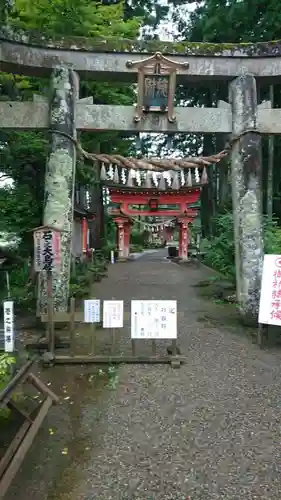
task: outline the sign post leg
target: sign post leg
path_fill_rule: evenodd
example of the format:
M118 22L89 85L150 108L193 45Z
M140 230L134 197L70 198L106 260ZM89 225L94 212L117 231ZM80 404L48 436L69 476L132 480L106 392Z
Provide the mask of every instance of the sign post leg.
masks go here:
M258 346L262 349L264 347L265 343L265 336L268 340L268 325L266 325L259 323L258 328L257 338L257 342Z
M91 354L94 356L96 353L96 325L95 323L91 323Z
M49 352L53 354L54 354L55 346L55 334L54 330L53 311L53 305L52 284L52 271L47 271L47 303L48 325L48 334Z

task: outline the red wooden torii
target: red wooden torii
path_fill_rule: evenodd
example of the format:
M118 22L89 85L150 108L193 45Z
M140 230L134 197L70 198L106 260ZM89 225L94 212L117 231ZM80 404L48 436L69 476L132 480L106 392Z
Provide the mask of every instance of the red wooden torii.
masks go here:
M177 190L170 189L162 190L153 188L133 187L111 185L107 185L111 199L113 203L119 204L119 208L111 208L110 213L114 218L117 228L118 253L120 261L129 258L130 237L132 222L132 216L171 216L177 219L177 223L179 228L179 258L186 261L188 257L189 228L187 224L192 223L198 212L198 209L188 207L197 202L200 195L201 187L197 185L196 187L182 187ZM150 207L146 210L139 210L131 207L133 205L144 205ZM170 209L161 209L159 205L171 205Z

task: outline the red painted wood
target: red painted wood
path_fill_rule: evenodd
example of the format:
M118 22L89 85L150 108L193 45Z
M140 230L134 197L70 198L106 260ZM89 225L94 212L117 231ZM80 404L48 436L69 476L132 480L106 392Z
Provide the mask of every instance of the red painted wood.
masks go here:
M123 191L120 189L109 188L109 191L112 202L120 204L120 210L127 215L140 215L147 216L145 215L158 216L175 216L183 214L185 212L192 217L194 217L198 214L196 209L188 209L188 205L192 204L198 201L200 194L200 188L175 191L129 191ZM165 210L157 209L159 210L146 210L144 211L136 209L132 209L129 205L149 205L150 199L157 200L159 205L178 205L177 209L172 208Z

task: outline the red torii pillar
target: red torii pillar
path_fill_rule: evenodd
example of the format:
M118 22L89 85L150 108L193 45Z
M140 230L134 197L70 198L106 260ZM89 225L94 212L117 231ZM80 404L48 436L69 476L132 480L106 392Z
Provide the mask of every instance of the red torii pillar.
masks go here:
M130 251L130 240L131 226L131 222L128 218L122 217L120 217L122 216L114 218L114 219L117 229L117 244L118 256L118 260L125 260L129 257Z
M187 218L183 217L185 218L180 218L178 219L179 231L179 251L178 255L181 260L183 261L187 261L188 259L188 252L189 236L189 232L188 223L191 222L191 218Z

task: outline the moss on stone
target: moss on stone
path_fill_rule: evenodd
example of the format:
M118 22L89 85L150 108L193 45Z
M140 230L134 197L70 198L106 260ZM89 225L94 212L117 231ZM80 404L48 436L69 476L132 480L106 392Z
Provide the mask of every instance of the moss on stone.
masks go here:
M42 35L38 32L34 31L25 31L8 27L2 27L0 30L0 39L24 44L55 49L66 49L75 51L98 52L152 53L159 51L165 54L189 56L216 56L229 57L233 56L240 57L256 57L277 56L281 55L281 40L255 43L237 43L233 44L229 43L187 42L183 41L179 42L165 42L157 40L143 41L145 40L133 40L113 38L100 39L79 37L69 37L65 38L51 37L47 35Z

